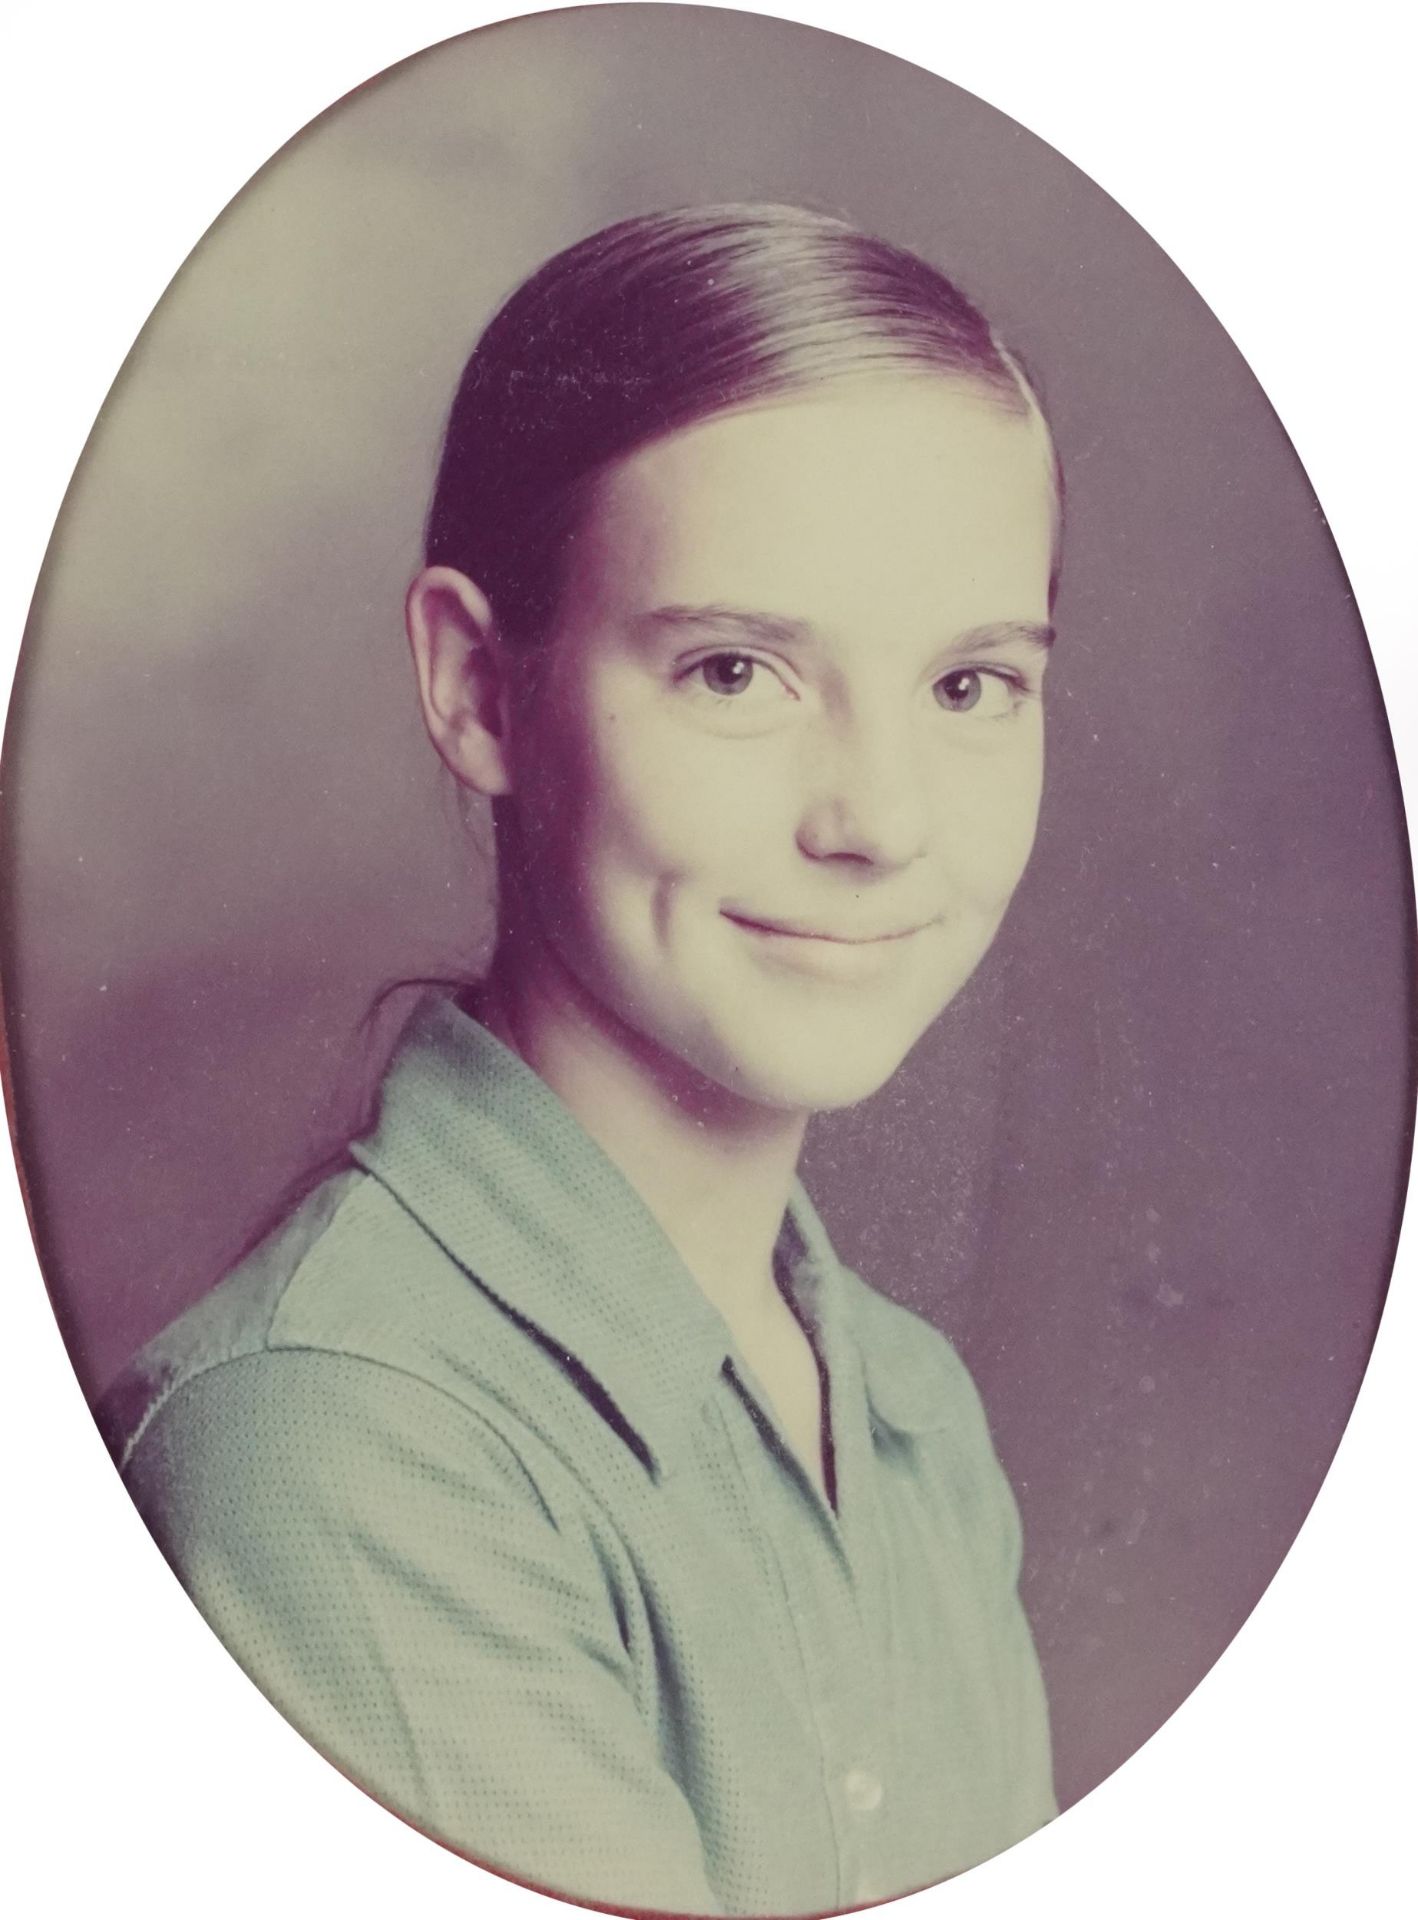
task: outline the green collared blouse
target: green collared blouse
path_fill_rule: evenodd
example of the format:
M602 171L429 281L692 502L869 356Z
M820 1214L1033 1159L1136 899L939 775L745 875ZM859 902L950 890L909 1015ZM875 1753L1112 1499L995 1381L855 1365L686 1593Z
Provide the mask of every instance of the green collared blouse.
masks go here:
M1016 1510L968 1375L943 1337L842 1268L800 1187L785 1219L779 1263L825 1365L836 1500L829 1507L795 1459L727 1329L632 1188L545 1083L448 999L432 997L416 1013L385 1078L376 1130L262 1247L144 1351L105 1398L100 1415L129 1489L173 1567L223 1642L285 1715L331 1760L418 1827L521 1880L605 1904L678 1913L809 1914L881 1900L970 1867L1039 1826L1054 1813L1044 1690L1016 1587L1021 1545Z

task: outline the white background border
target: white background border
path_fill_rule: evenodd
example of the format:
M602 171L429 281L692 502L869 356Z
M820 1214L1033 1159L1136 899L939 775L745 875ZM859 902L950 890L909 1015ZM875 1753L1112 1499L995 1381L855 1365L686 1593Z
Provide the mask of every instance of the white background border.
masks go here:
M967 86L1051 141L1121 200L1188 273L1251 361L1292 435L1340 544L1380 669L1408 789L1418 778L1418 670L1414 658L1415 469L1412 47L1400 44L1402 9L1373 0L1327 9L1208 0L1166 5L973 0L971 5L782 3L780 12L870 40ZM3 1616L7 1838L0 1885L26 1917L99 1909L147 1916L362 1915L538 1915L546 1904L443 1853L377 1809L307 1748L225 1658L160 1561L113 1478L50 1318L9 1167L0 1169L0 1254L12 1341L2 1404L8 1505ZM1220 1665L1143 1753L1056 1826L961 1881L915 1898L918 1914L993 1920L1047 1904L1051 1916L1333 1915L1408 1912L1415 1714L1413 1501L1415 1320L1411 1229L1375 1358L1333 1473L1273 1587ZM6 679L49 530L93 416L137 329L192 243L259 163L315 113L394 59L496 16L483 4L245 0L241 7L14 0L2 44L6 63L5 461L0 636ZM1236 696L1261 711L1264 692L1238 677Z

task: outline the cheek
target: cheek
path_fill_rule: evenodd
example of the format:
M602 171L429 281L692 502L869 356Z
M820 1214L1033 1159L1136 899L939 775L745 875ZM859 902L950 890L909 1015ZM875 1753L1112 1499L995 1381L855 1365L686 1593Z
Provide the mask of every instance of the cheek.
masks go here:
M941 850L942 866L955 889L982 910L1003 910L1022 875L1035 838L1042 787L1042 754L1029 742L1027 751L1010 752L953 769L937 796L936 842Z
M588 858L603 866L611 864L646 882L700 882L712 887L733 887L769 836L766 829L782 810L780 784L749 755L680 727L638 727L628 724L607 726L601 737L586 796L586 816L594 822L585 851Z
M642 729L619 712L613 689L600 686L595 679L573 681L568 678L547 688L544 703L525 725L516 772L517 810L532 886L543 892L553 885L565 900L590 905L596 876L633 858L644 837L646 798L662 780L653 744L647 753Z

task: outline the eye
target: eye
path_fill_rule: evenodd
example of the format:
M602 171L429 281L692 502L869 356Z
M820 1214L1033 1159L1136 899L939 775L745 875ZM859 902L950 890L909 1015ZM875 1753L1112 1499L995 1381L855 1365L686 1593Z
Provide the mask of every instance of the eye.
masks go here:
M1005 676L990 671L968 668L953 670L934 682L933 691L937 703L946 711L959 714L977 710L983 717L999 717L1013 709L1021 689Z
M721 650L700 656L680 667L676 679L691 696L711 696L705 704L718 708L730 702L756 708L777 700L790 700L795 697L783 674L766 660L738 651Z
M744 693L753 682L756 671L756 662L746 655L726 652L720 652L700 660L691 671L699 675L704 686L715 695L730 697Z

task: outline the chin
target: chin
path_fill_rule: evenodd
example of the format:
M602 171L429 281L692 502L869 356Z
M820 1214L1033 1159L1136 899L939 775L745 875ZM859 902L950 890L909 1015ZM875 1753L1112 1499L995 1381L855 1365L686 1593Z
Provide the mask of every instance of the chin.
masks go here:
M716 1045L697 1050L693 1064L716 1083L758 1106L800 1113L822 1113L849 1108L877 1093L893 1076L920 1034L893 1042L879 1031L858 1038L839 1026L830 1033L791 1035L781 1029L752 1046L726 1044L722 1036Z

